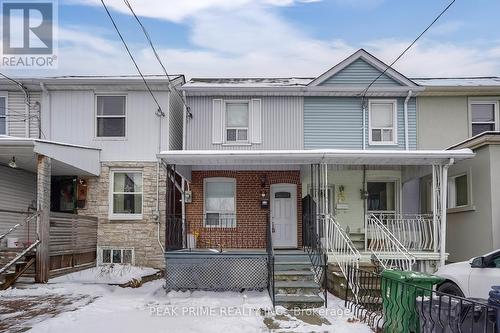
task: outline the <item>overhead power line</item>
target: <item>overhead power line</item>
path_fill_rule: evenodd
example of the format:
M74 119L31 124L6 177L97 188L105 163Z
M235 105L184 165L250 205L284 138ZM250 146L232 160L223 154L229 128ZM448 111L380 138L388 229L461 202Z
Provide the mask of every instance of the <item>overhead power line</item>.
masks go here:
M158 62L162 68L165 75L168 81L169 89L177 94L186 108L187 113L191 117L190 107L189 107L181 94L172 83L170 76L167 71L165 66L159 56L154 45L150 36L147 30L141 21L136 14L132 6L128 0L124 0L125 5L128 7L134 17L141 28L154 54Z
M117 33L127 52L135 67L137 71L141 77L149 93L155 102L158 108L158 114L162 116L166 115L165 114L162 110L162 109L152 90L146 80L137 63L130 50L119 29L113 18L104 1L105 0L101 0L101 2L113 26Z
M381 77L386 73L389 68L392 68L393 65L402 58L405 53L428 31L448 10L456 1L457 0L454 0L449 3L431 23L414 39L412 43L408 45L398 57L383 71L372 81L371 82L362 93L362 97L364 98L366 94L373 84Z

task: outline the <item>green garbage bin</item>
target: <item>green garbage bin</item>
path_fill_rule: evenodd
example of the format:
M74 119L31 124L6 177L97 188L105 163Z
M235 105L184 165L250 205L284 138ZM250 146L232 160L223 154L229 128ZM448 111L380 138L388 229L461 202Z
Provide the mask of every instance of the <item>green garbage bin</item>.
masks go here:
M415 306L417 297L422 296L431 296L432 293L423 289L432 289L435 284L441 283L445 279L432 275L418 272L387 269L382 272L381 288L382 292L382 299L384 318L384 332L391 333L410 333L412 332L419 333L420 329L418 312Z

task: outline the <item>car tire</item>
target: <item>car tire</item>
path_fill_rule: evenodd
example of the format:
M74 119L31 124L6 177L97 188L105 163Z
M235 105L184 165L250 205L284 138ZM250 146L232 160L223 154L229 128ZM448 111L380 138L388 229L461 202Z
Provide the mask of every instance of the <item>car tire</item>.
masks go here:
M464 293L462 291L459 286L452 282L448 281L447 281L438 286L437 290L442 293L449 294L455 296L461 297L465 297Z

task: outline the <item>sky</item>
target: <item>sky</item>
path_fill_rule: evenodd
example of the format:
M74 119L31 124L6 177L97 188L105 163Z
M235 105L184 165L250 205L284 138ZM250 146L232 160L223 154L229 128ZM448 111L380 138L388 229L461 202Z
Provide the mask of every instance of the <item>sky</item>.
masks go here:
M361 47L388 64L428 25L451 0L128 0L141 18L170 74L181 73L188 77L282 77L297 76L316 77ZM457 0L449 10L394 67L408 77L500 76L500 31L499 26L500 0ZM136 74L135 69L117 35L99 0L58 0L58 68L43 71L11 70L12 75ZM150 74L162 74L161 68L155 59L139 27L122 0L105 0L143 72Z

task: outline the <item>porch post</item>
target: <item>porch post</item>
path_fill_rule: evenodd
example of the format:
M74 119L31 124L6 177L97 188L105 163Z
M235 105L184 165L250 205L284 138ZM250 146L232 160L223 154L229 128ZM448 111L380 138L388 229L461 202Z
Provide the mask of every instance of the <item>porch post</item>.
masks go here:
M438 232L440 232L438 229L438 221L440 212L438 212L438 201L442 199L439 194L439 186L438 188L439 179L437 179L441 176L440 169L440 165L432 165L432 193L431 191L432 199L433 225L433 248L434 252L438 252Z
M40 243L36 251L36 266L35 281L39 283L47 283L49 276L50 257L49 250L50 228L50 198L51 194L50 190L51 184L51 160L49 157L42 155L37 155L37 209L39 213L37 220L37 232Z
M442 166L441 187L441 228L440 235L441 233L440 252L440 262L441 266L445 264L446 244L447 212L447 198L448 168L454 163L454 159L450 159L449 163Z

